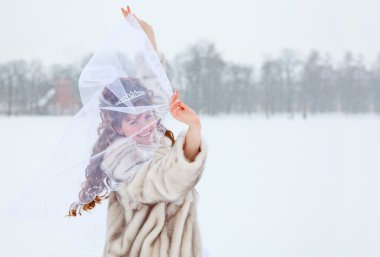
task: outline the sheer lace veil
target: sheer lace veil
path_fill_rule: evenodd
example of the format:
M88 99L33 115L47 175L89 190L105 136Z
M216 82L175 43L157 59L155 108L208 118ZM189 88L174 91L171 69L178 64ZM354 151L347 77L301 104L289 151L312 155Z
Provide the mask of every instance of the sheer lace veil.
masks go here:
M162 145L165 129L163 123L168 113L169 100L172 94L172 86L167 77L158 55L134 16L130 14L104 39L82 71L78 83L81 99L83 106L71 119L49 162L41 171L39 176L33 179L30 185L8 209L8 214L15 218L29 223L46 225L72 234L75 241L81 244L86 240L92 243L96 240L101 245L103 241L106 218L106 204L102 203L89 212L83 212L83 207L88 206L102 198L106 199L109 193L116 190L124 183L128 183L138 171L146 165ZM118 165L121 155L123 162L121 170ZM73 217L66 216L70 213L77 215ZM106 155L108 161L104 161Z

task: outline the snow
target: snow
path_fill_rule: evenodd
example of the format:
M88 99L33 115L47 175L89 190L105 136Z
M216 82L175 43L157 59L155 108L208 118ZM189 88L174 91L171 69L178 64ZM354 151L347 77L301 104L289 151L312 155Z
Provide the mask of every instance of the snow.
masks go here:
M305 120L297 116L291 120L283 114L268 119L260 115L245 116L241 115L212 117L202 116L202 132L209 145L209 154L205 171L197 187L200 195L199 216L203 241L211 257L252 256L268 257L361 256L380 256L380 157L380 117L372 115L349 116L334 114L312 116ZM0 221L0 237L3 256L101 256L103 249L98 245L82 251L70 238L53 228L36 229L9 217L5 213L5 209L46 162L69 121L71 117L0 117L0 131L2 174ZM168 120L166 124L175 134L186 127L173 120ZM104 210L105 204L98 211Z

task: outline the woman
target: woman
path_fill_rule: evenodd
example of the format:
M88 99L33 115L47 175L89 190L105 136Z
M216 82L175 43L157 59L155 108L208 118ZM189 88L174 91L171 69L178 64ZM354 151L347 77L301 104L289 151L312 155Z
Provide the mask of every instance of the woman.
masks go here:
M124 181L117 186L117 190L111 191L108 196L108 203L106 240L103 253L104 257L118 256L133 257L164 257L204 257L197 216L197 208L198 196L195 187L201 176L204 169L207 156L207 145L201 134L201 124L199 116L189 107L180 100L178 91L175 91L170 100L169 111L175 119L188 125L187 131L182 131L175 140L172 132L164 128L164 136L159 138L160 144L154 151L148 152L157 137L159 131L163 131L159 116L153 109L134 114L119 112L105 108L109 106L119 106L126 107L131 105L137 108L146 106L152 103L153 94L145 88L140 79L130 78L120 78L114 82L126 92L125 96L126 100L116 96L109 86L104 89L101 96L103 105L99 106L102 120L98 130L99 137L93 149L93 157L102 152L106 153L99 158L94 158L86 170L86 174L92 174L85 182L79 196L85 202L87 192L94 188L102 190L107 187L107 178L112 177L116 181ZM152 27L141 19L137 19L147 35L153 47L157 50ZM102 199L97 196L93 201L83 206L84 211L92 209ZM76 216L77 206L73 204L69 216ZM123 13L125 17L131 14L129 6ZM154 156L148 158L143 154L154 152ZM133 151L137 145L140 151Z

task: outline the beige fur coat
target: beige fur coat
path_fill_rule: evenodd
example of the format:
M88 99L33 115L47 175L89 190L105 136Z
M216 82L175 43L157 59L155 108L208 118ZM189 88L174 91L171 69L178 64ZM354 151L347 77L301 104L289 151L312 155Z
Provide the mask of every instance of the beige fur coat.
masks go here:
M197 208L198 194L194 187L199 180L204 169L207 155L207 145L202 135L201 142L201 149L193 162L188 161L184 155L183 147L185 139L185 131L181 131L172 147L170 139L163 137L164 147L159 150L151 162L136 173L130 182L124 184L116 191L110 193L108 205L106 240L104 248L103 257L202 257L202 246L197 217Z

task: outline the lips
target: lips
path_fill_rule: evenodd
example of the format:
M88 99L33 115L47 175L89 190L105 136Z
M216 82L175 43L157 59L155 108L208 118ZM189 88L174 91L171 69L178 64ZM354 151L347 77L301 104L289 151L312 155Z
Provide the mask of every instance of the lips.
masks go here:
M152 129L147 132L142 134L140 134L138 136L143 138L147 137L152 133Z

